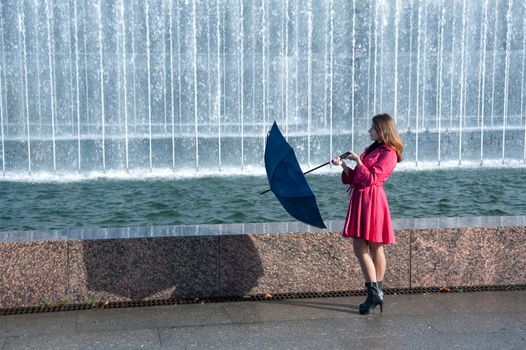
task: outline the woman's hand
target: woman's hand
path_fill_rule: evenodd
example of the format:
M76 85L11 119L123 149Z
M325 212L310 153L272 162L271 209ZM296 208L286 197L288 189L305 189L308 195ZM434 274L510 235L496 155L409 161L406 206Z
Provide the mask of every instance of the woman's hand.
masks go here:
M336 157L331 160L331 163L334 165L342 165L343 163L343 162L340 158L339 156Z
M349 156L348 154L347 159L356 161L358 165L359 164L362 164L360 157L354 151L350 150L349 152Z

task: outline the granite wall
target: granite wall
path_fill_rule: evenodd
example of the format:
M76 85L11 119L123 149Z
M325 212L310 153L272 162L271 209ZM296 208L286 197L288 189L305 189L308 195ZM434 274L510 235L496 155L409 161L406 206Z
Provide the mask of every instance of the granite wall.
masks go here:
M352 249L352 241L340 236L341 223L331 222L328 230L318 230L299 224L255 224L80 230L46 232L0 232L0 308L36 306L46 303L91 303L101 301L119 301L176 298L197 298L277 293L359 290L363 288L363 278ZM506 218L449 218L428 220L418 219L394 221L398 244L386 247L387 271L384 283L385 288L410 288L415 287L526 284L526 217L510 217Z

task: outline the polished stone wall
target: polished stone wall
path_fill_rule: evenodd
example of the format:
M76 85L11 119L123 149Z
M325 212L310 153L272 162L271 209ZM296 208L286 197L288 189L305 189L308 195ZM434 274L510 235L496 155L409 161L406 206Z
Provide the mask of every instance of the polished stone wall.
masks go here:
M198 298L280 293L359 290L363 288L363 278L357 261L352 250L352 240L340 237L342 222L329 222L329 230L320 230L297 223L244 224L98 229L34 232L0 232L0 308L35 306L48 302L55 304L139 300L175 298ZM387 271L384 282L385 288L396 288L526 284L526 217L484 217L477 218L394 219L398 244L386 247Z

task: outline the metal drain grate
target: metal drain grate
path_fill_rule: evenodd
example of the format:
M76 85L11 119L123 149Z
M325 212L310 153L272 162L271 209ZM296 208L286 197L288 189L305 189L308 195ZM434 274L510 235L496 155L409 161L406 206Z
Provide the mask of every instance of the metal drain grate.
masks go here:
M66 311L75 311L93 309L106 309L140 307L169 305L182 304L196 304L249 301L318 298L361 296L366 294L364 290L353 290L349 291L314 292L262 294L247 296L213 297L203 298L179 298L150 300L111 302L102 304L76 304L47 307L31 307L9 308L0 309L0 316ZM490 291L515 291L526 290L526 284L518 285L495 285L473 286L439 287L394 288L384 289L384 293L388 295L403 295L414 294L437 293L487 292Z

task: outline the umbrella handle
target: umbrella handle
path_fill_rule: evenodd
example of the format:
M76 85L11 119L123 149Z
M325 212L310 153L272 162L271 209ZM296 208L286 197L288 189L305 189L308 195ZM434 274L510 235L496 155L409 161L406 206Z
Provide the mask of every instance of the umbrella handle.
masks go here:
M305 175L316 170L329 164L332 161L329 161L316 167L305 172L304 171L304 175ZM346 152L339 156L339 158L343 158L347 157L350 153L351 152Z
M328 161L328 162L322 164L318 166L303 173L305 175L316 170L329 164L332 161ZM350 153L351 152L345 152L339 156L339 158L343 158L347 157ZM271 191L271 189L268 189L260 193L260 195L264 194Z

